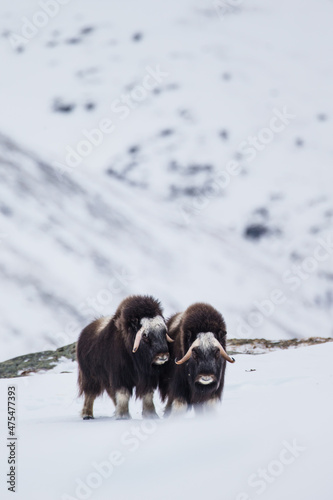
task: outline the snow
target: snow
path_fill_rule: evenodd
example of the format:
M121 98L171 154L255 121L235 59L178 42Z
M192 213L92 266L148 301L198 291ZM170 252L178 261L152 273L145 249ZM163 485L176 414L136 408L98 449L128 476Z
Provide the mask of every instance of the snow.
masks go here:
M7 385L17 386L17 459L17 500L105 499L110 497L125 500L130 498L165 499L172 497L176 500L187 496L195 500L200 498L240 500L262 498L269 500L292 498L296 500L331 500L332 482L331 471L333 439L331 431L333 370L332 366L333 344L327 344L260 355L237 355L236 363L228 367L223 401L215 415L195 416L193 412L184 417L154 420L141 420L140 403L133 398L130 403L131 421L116 421L112 419L114 406L108 397L99 398L95 404L95 421L82 421L79 415L82 402L77 396L75 363L61 363L58 372L0 381L1 402L6 400ZM6 415L1 405L1 435L6 436ZM2 480L0 493L2 499L13 498ZM2 470L6 470L6 451L3 445L1 451ZM156 394L158 413L162 415L163 409ZM93 485L84 489L81 483Z
M162 8L151 0L110 3L105 0L68 2L18 50L11 44L12 34L20 34L27 20L32 21L42 8L32 0L2 0L0 15L0 56L5 70L0 75L0 252L0 360L35 351L53 348L75 341L81 329L95 317L112 314L120 301L130 293L152 293L161 299L167 316L199 300L211 303L225 315L229 337L300 338L311 336L332 336L332 223L331 168L332 102L331 31L332 2L313 0L271 3L261 0L242 2L171 1ZM93 130L98 142L76 167L66 165L67 148L76 148ZM270 232L254 242L243 237L247 226L262 223ZM113 133L95 132L105 118L113 121ZM131 103L119 113L121 97L132 92ZM55 101L74 107L71 112L54 111ZM148 73L161 71L163 75L149 80L150 91L144 87ZM141 100L142 88L147 95Z

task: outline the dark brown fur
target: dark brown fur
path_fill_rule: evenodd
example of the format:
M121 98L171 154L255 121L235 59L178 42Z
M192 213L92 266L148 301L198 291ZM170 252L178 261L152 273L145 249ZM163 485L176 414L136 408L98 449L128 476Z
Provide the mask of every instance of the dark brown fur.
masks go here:
M132 352L135 336L140 327L140 319L145 318L152 318L163 315L159 301L149 296L132 296L125 299L119 306L115 314L107 322L104 318L95 321L86 327L80 334L77 346L77 358L79 366L78 382L79 386L79 394L86 396L82 414L85 419L93 418L93 403L95 398L106 391L113 401L116 407L116 417L121 418L128 418L128 399L136 388L136 396L144 399L144 412L155 416L155 411L152 399L153 390L159 386L161 373L166 369L164 365L158 366L153 364L154 357L159 353L168 353L168 346L166 340L166 328L159 327L149 333L149 338L141 341L139 349L136 353Z
M225 350L226 346L226 325L222 316L218 311L208 304L200 303L192 304L184 313L179 313L172 316L167 322L169 336L174 339L174 343L170 345L170 350L171 362L168 368L165 397L167 398L167 404L166 413L171 411L173 404L180 406L182 403L185 407L188 405L200 405L208 401L213 402L221 399L224 383L224 378L226 365L226 361L221 357L215 355L213 349L211 355L209 351L204 361L207 372L215 372L217 379L217 383L213 387L205 386L201 387L196 385L193 380L197 368L196 361L192 358L181 365L176 365L174 361L183 357L197 337L199 333L212 332Z

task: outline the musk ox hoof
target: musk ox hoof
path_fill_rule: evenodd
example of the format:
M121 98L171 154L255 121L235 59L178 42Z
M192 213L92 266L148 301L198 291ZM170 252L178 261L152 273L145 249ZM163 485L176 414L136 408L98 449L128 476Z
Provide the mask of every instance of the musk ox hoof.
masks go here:
M90 420L95 418L91 415L84 415L83 418L83 420Z

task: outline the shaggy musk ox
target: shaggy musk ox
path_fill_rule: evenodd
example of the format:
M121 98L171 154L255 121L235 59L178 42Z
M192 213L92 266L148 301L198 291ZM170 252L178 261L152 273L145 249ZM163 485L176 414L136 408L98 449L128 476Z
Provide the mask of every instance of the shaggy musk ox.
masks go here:
M169 358L169 353L167 341L173 342L167 334L167 328L164 320L160 303L151 296L132 296L125 299L119 306L114 316L98 319L86 327L80 334L77 345L77 357L79 368L78 382L79 386L79 394L85 396L82 414L83 419L93 419L93 404L96 397L106 391L113 401L116 407L115 415L117 419L129 418L128 403L134 387L136 391L136 396L143 399L143 416L150 417L156 416L153 400L154 391L158 385L165 395L161 375Z
M175 362L169 364L167 378L167 401L166 414L187 409L189 405L193 405L198 409L202 403L216 403L221 399L224 383L226 361L233 363L235 360L226 354L226 326L222 315L209 304L197 303L188 308L185 312L176 314L169 319L167 323L169 334L175 343L170 346L171 355Z

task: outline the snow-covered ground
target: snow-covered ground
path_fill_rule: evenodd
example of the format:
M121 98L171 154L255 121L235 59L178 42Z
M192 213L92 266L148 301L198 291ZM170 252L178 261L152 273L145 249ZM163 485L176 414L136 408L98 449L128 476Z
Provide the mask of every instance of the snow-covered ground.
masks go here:
M333 344L328 344L260 355L237 355L236 364L228 367L223 401L215 416L197 417L191 413L185 417L149 421L141 419L139 402L131 401L132 421L116 421L112 419L113 407L111 400L105 397L96 401L95 421L82 421L79 416L82 403L76 396L76 363L61 363L54 373L0 381L0 397L2 402L6 400L7 386L15 384L17 393L17 492L15 496L7 490L2 476L0 493L1 499L34 500L115 499L124 500L135 498L180 500L185 496L196 500L206 497L212 500L280 500L284 498L299 500L331 500L333 483L331 469L333 457L333 436L331 431L333 412L331 397L333 388ZM7 469L5 441L3 438L0 453L2 474ZM4 405L1 404L1 436L6 437ZM163 410L157 399L159 414Z

